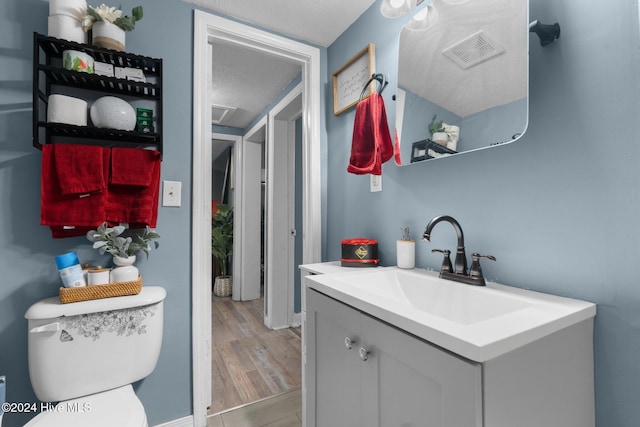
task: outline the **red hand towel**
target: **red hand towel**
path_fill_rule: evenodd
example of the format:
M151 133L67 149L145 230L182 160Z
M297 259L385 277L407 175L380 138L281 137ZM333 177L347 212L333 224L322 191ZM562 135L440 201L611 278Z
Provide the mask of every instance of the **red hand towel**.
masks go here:
M156 227L159 192L160 170L160 153L157 151L137 149L132 150L148 151L152 155L137 156L140 163L133 165L127 161L131 167L147 170L151 173L148 186L114 184L110 177L107 198L105 206L107 221L117 223L129 223L130 227L147 225L152 228ZM118 162L126 152L120 150L112 151L111 163Z
M353 133L351 155L347 171L356 174L367 174L382 175L382 164L390 159L393 155L393 146L387 120L386 111L383 98L379 93L375 92L357 104Z
M60 189L61 195L78 194L88 194L103 191L105 188L105 182L103 172L103 148L98 146L74 144L53 144L50 148L54 151L54 163Z
M394 133L394 160L397 166L402 166L400 140L399 141L397 130Z
M157 151L134 148L114 147L112 150L112 157L110 181L111 184L146 187L150 185L153 177L153 167L151 167L157 156Z
M105 219L104 203L106 199L106 191L94 193L89 195L62 195L55 165L54 152L54 144L45 144L43 148L41 179L41 224L58 227L67 226L76 226L95 227L101 224ZM109 164L110 149L99 147L103 156L102 160L104 177L108 172L105 166Z

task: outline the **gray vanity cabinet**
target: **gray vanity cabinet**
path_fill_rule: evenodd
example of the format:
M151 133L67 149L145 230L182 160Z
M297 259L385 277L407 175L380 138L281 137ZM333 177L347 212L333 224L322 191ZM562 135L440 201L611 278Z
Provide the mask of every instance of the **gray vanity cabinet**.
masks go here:
M482 427L482 365L456 356L342 303L311 289L307 289L306 302L306 402L305 427L368 427L413 426Z

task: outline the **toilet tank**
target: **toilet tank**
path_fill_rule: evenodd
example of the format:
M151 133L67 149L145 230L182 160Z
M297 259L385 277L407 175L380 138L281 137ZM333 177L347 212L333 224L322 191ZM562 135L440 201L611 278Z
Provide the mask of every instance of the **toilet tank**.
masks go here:
M48 298L33 304L25 314L28 324L28 360L31 383L37 397L43 402L56 402L89 395L133 383L149 375L155 368L160 352L163 330L163 303L167 292L161 287L145 286L138 295L109 298L65 304L61 304L58 297Z

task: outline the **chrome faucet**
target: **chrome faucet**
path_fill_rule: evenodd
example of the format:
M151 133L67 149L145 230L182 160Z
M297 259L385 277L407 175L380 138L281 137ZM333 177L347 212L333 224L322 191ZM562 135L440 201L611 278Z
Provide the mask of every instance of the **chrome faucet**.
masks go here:
M497 259L490 255L481 255L477 253L473 253L473 261L470 272L468 274L463 231L457 220L450 216L446 215L442 215L432 219L427 226L423 235L423 240L430 241L432 231L436 224L443 222L448 222L454 227L457 237L457 246L453 272L449 256L450 250L433 249L432 252L439 252L444 254L444 259L440 275L441 278L452 280L473 285L484 286L485 282L480 265L479 259L483 257L494 261Z

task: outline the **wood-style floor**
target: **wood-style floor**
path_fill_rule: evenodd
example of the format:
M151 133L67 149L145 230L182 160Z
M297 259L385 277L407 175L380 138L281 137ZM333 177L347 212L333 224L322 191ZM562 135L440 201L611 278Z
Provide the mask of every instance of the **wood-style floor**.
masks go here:
M292 328L277 330L270 330L264 325L263 300L240 302L214 296L212 308L212 397L213 401L208 413L214 414L289 391L301 388L301 335L300 328Z
M207 422L207 427L302 427L302 397L301 390L297 389L238 408L215 415L209 416Z

